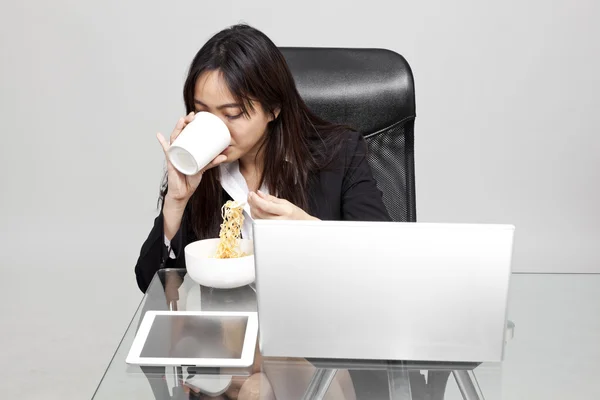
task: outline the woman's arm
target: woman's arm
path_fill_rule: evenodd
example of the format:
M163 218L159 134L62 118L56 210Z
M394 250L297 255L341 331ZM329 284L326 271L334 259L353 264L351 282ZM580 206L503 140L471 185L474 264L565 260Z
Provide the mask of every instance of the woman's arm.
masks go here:
M162 209L159 215L155 218L153 227L142 247L135 267L135 271L137 283L141 291L145 293L156 272L162 268L185 268L185 261L181 254L185 244L190 241L185 232L185 224L181 218L177 232L173 236L170 241L170 249L176 258L169 257L169 249L165 244L165 215Z
M185 268L184 257L179 257L179 253L189 241L185 235L184 220L183 216L186 212L186 205L201 182L203 172L218 165L226 160L226 155L219 155L207 166L200 172L192 176L187 176L176 170L169 160L168 152L170 145L179 135L182 131L194 118L193 111L185 117L180 118L171 134L169 143L159 132L157 138L164 152L167 165L168 185L160 215L155 220L153 228L142 247L135 269L136 277L139 288L145 293L155 273L161 268L170 267ZM175 254L174 260L168 256L170 252L164 241L170 241L170 247Z

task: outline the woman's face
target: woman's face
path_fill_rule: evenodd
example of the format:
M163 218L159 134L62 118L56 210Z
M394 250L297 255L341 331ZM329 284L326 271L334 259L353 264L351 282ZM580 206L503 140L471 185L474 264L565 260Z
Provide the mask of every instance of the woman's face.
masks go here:
M272 115L267 114L258 102L254 102L254 110L249 110L250 116L244 115L240 106L233 98L219 70L204 72L196 81L194 94L195 112L207 111L221 118L227 126L231 134L230 146L222 152L227 156L227 163L244 158L255 157L265 135L268 123L273 119Z

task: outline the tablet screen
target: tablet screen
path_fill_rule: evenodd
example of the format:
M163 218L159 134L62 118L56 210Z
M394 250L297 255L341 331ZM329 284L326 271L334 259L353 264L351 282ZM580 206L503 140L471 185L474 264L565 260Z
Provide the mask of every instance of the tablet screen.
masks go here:
M224 359L241 358L248 320L247 316L216 316L194 315L156 315L139 357L147 358L211 358Z

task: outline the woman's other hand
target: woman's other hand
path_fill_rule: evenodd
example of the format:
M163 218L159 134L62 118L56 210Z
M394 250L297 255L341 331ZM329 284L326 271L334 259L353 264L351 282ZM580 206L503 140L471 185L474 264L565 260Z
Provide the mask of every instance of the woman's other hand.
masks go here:
M248 197L248 203L250 207L252 219L273 219L296 220L318 220L317 218L313 217L300 208L285 199L281 199L271 195L266 194L260 191L255 192L257 193L251 192Z

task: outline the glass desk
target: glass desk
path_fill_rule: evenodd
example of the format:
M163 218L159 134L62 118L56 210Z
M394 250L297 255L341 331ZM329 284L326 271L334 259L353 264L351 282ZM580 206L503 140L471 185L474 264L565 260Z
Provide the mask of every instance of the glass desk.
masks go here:
M268 390L262 380L256 381L262 397L249 397L271 399L381 399L424 400L529 398L533 396L513 397L505 394L529 389L527 385L506 390L502 377L507 375L507 362L516 371L519 367L510 362L511 341L507 345L507 359L502 363L434 363L337 360L318 360L263 358L257 353L257 362L253 368L239 369L168 367L139 367L126 364L125 360L145 311L153 310L252 311L256 311L256 295L252 285L230 290L219 290L199 286L186 275L184 270L159 270L155 276L114 355L94 395L94 399L163 399L214 398L227 399L236 394L244 380L267 376ZM541 292L560 298L563 286L579 294L598 293L595 300L600 300L600 277L595 275L517 275L511 279L511 298L535 300L530 296L542 296ZM199 378L205 382L212 379L231 379L232 383L226 393L197 394L194 384ZM522 317L527 311L509 299L509 319L515 320L512 314ZM592 322L593 328L600 332L600 301L594 309L599 311ZM594 350L587 354L594 359L593 367L600 365L600 351ZM600 398L600 390L587 397L590 387L579 387L587 393L585 398ZM518 343L518 347L526 361L529 349ZM514 325L509 321L507 339L512 337ZM560 320L557 316L557 332L562 335ZM540 307L537 318L543 317L545 311ZM522 331L517 320L517 336ZM509 368L510 379L516 380ZM586 290L577 290L578 285ZM567 305L563 313L569 312ZM528 320L523 323L528 328ZM525 337L532 336L527 331ZM512 296L515 290L518 296Z

